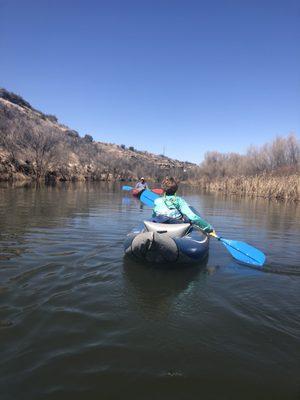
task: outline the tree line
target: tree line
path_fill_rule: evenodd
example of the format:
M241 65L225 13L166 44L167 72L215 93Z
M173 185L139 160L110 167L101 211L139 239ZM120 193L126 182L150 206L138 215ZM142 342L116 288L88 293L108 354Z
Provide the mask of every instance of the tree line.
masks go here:
M216 178L242 176L253 176L262 174L281 175L288 175L300 172L300 144L295 134L290 134L285 137L277 137L270 143L265 144L260 147L250 146L245 155L234 153L228 153L226 154L215 151L208 152L205 154L203 162L199 165L200 175L212 180Z

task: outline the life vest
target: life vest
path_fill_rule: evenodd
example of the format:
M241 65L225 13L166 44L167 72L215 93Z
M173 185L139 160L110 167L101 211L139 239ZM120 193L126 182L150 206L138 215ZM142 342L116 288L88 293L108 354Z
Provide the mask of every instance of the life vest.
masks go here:
M155 200L154 207L154 214L157 215L161 215L172 218L177 219L182 219L183 215L180 211L180 206L176 197L176 195L172 196L168 196L164 195L164 196Z

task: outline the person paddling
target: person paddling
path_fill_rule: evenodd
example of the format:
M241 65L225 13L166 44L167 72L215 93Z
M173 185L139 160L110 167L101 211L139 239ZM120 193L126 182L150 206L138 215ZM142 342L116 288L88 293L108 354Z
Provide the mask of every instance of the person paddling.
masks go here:
M210 224L192 211L192 210L184 199L176 195L178 189L178 185L176 181L173 177L166 177L162 182L161 186L164 191L164 195L162 197L155 199L154 204L153 213L152 217L155 222L173 223L184 222L190 222L200 227L200 229L207 233L214 233L214 228Z
M138 189L142 190L144 189L148 189L148 187L147 182L146 182L144 177L141 177L139 181L139 182L136 183L135 188Z

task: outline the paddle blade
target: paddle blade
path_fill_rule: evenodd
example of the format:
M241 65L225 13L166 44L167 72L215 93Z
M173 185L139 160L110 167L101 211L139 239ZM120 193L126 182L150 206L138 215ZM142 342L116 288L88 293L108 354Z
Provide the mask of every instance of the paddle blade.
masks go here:
M123 187L122 185L122 190L127 191L131 191L133 188L130 186L128 186L124 185Z
M254 247L247 244L248 243L220 238L219 239L234 258L240 262L250 265L259 266L263 266L265 261L265 257L264 253Z
M139 199L140 199L141 203L142 202L146 205L152 207L154 206L154 203L155 199L159 198L160 196L155 193L152 192L152 191L145 189L142 193Z
M163 189L159 188L155 188L157 189L151 189L152 192L158 194L158 195L162 195L164 193Z

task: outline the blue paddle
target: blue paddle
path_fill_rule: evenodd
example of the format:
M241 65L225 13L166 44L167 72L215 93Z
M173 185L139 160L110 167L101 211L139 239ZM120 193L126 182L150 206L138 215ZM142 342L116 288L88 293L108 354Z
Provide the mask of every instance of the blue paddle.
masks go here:
M210 235L211 236L222 242L225 247L233 257L237 260L242 263L259 267L263 266L266 258L264 253L256 248L246 243L239 241L225 239L216 235L213 231Z
M153 207L155 199L159 198L160 196L157 194L147 189L145 189L142 193L140 197L140 201L147 205L148 206Z
M256 248L246 243L239 241L225 239L216 235L215 231L209 234L209 235L215 238L222 243L232 256L233 258L242 263L258 267L262 267L265 261L265 254ZM146 189L143 192L140 197L141 201L148 206L153 207L155 199L160 197L160 196ZM191 206L193 212L199 215L199 213Z
M122 185L122 190L126 191L130 191L134 188L133 187L124 185L123 187Z

